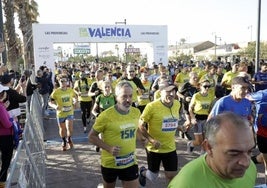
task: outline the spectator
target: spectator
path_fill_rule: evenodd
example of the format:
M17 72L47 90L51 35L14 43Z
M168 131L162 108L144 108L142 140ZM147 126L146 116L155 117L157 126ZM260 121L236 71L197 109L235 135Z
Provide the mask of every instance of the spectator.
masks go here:
M0 144L1 158L1 162L0 181L0 188L4 188L7 177L8 170L12 158L14 145L13 144L13 129L12 124L10 120L10 117L6 109L5 103L3 103L5 98L6 98L7 94L6 92L9 90L9 87L6 87L1 84L0 85Z
M51 88L50 90L49 82L51 82L52 76L51 78L51 74L49 74L45 71L42 71L40 68L37 72L36 79L37 87L42 99L42 115L45 119L48 115L49 117L49 114L47 110L48 103L49 97L50 93L49 95Z
M22 103L26 102L26 80L24 80L20 79L15 89L12 88L13 82L13 78L9 75L4 75L2 78L1 82L3 86L6 86L10 88L6 91L7 94L6 103L8 103L7 110L9 113L10 117L11 117L16 121L18 121L18 119L21 114L20 103ZM20 92L20 93L18 92L19 90Z

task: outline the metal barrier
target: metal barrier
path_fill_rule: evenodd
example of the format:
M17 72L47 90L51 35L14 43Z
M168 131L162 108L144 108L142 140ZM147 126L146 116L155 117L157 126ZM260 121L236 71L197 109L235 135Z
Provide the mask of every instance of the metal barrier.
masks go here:
M43 121L42 117L40 97L38 93L34 92L32 96L31 101L30 110L26 110L26 117L24 129L23 134L23 140L20 141L19 145L14 154L10 167L10 169L6 183L6 187L33 188L46 188L45 173L45 150L43 140Z

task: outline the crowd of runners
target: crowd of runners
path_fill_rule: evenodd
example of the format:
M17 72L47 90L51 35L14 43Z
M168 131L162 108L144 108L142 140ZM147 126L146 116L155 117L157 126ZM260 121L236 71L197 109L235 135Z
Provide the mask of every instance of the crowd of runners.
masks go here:
M42 99L43 118L47 118L49 114L48 107L55 108L59 131L59 135L62 140L62 152L75 147L72 140L73 130L74 109L80 108L83 131L89 134L89 141L96 145L96 152L101 152L101 169L104 187L115 187L117 178L121 179L123 187L132 187L145 186L147 180L156 183L161 164L163 167L168 187L205 187L206 184L210 187L252 187L255 183L257 171L254 163L263 163L266 170L267 152L267 118L266 114L267 106L267 63L261 60L259 72L253 72L253 63L244 61L236 60L232 62L225 62L220 59L215 62L206 61L188 62L170 62L166 65L161 63L153 63L149 65L141 65L137 61L128 63L116 62L84 62L80 63L60 62L55 64L55 73L49 67L41 66L34 77L26 70L17 83L14 83L15 78L11 71L1 69L1 94L7 93L5 83L8 78L10 88L17 87L17 92L26 97L24 101L29 101L33 91L37 89ZM188 163L178 172L175 136L178 132L187 142L187 151L190 156L194 150L199 149L201 156L197 159ZM140 141L146 150L148 167L138 166L136 154L135 155L136 141ZM261 154L251 157L252 150L257 146ZM1 95L1 103L6 104L6 96ZM190 181L191 176L197 177L199 181ZM90 130L89 122L94 124ZM198 184L204 179L206 183ZM211 175L217 178L206 178Z

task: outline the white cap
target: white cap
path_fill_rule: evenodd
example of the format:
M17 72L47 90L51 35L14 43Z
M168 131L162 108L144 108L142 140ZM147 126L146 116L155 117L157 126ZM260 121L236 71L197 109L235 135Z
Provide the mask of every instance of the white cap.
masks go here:
M9 89L9 87L3 86L1 83L0 85L0 93L2 93L4 91Z

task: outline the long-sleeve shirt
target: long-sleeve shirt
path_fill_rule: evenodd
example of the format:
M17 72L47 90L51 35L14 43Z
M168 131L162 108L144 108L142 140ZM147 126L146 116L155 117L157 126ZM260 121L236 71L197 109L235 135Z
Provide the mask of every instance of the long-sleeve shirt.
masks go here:
M13 133L12 123L11 123L9 119L10 119L9 115L6 109L6 108L3 103L0 102L0 136L8 135L12 135Z

